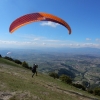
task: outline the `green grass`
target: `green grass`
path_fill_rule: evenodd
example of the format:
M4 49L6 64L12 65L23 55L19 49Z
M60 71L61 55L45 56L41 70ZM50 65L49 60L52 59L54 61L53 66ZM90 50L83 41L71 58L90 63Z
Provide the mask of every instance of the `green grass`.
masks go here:
M31 71L24 68L18 65L18 66L14 63L7 60L3 59L0 58L0 91L5 93L5 92L9 91L9 93L14 93L9 100L20 100L21 97L22 99L23 100L83 100L80 98L85 98L85 100L87 100L86 98L79 95L77 95L80 94L93 98L94 96L90 94L85 91L80 90L74 87L62 82L61 81L57 79L53 79L53 78L41 73L38 73L38 76L34 76L32 79L31 75L32 75ZM78 94L76 95L72 93L67 91L71 91L75 93L79 93ZM100 99L99 97L95 97L95 98L99 98L98 100ZM4 66L1 66L2 65Z
M5 64L7 64L13 66L22 67L20 65L16 64L16 63L6 59L2 58L0 58L0 63Z

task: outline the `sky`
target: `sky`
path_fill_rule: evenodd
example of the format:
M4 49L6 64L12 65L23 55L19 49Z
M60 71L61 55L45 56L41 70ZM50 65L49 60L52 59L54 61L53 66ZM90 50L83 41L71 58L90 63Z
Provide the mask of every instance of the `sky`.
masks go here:
M90 47L95 48L100 48L100 0L0 0L0 44L0 48L39 48L43 47L44 48L48 47L59 48L67 48L65 47L72 48ZM11 34L9 31L9 28L11 24L13 21L21 16L32 13L36 13L37 12L43 12L52 14L59 17L60 18L67 22L71 28L72 32L70 36L68 33L68 29L63 26L56 23L45 21L44 23L43 21L31 23L26 25L19 28Z

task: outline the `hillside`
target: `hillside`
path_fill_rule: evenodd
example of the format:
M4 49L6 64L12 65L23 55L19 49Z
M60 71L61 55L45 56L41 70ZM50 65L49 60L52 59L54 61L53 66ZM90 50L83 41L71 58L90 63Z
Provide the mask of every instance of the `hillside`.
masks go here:
M94 89L100 86L100 49L92 48L73 48L59 49L55 49L51 48L53 49L0 49L0 52L3 57L6 56L10 57L14 59L18 59L23 62L24 61L26 61L29 65L30 66L34 65L32 64L34 63L39 65L38 71L45 73L52 72L58 72L59 76L60 75L63 73L72 78L75 83L79 82L77 83L83 84L84 82L88 84L85 85L85 87L89 86L90 89ZM62 51L65 50L66 52Z
M64 83L59 80L55 79L52 78L47 75L40 73L38 73L38 76L31 77L32 75L31 71L22 67L19 65L15 64L15 63L2 58L0 58L0 100L100 100L100 97L97 97L92 95L85 91L80 90L74 87Z

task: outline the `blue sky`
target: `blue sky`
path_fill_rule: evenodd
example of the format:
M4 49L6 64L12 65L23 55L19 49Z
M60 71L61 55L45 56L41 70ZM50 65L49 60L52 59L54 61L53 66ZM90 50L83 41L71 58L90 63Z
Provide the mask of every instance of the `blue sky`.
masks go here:
M91 47L100 48L100 0L0 0L0 44L0 48L27 48L46 47L51 47L58 48L69 47L73 48L73 47L77 48L84 47ZM47 22L37 22L29 24L26 25L18 29L12 34L10 34L9 29L10 25L14 20L23 15L31 13L35 13L36 12L44 12L52 14L61 18L67 22L70 26L72 30L72 34L70 35L69 36L68 31L64 26L56 24L57 23Z

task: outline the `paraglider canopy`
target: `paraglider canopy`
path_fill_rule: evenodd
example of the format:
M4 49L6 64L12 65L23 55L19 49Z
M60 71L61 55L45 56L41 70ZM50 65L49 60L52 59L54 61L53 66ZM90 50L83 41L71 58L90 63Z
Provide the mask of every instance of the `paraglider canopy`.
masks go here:
M9 30L10 33L12 33L19 28L24 25L28 24L32 22L43 21L49 21L53 22L58 23L64 26L68 29L70 35L71 33L71 29L69 25L66 23L68 22L66 22L62 19L58 17L51 14L40 12L36 13L33 13L24 15L18 18L11 23Z

